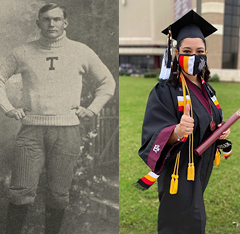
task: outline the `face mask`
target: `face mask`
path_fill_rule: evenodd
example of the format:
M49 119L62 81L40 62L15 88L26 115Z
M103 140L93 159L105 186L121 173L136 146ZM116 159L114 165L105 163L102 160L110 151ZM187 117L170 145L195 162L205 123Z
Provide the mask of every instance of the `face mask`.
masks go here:
M193 76L199 74L202 70L206 63L206 59L207 59L206 55L188 55L180 54L178 60L180 67L188 74Z

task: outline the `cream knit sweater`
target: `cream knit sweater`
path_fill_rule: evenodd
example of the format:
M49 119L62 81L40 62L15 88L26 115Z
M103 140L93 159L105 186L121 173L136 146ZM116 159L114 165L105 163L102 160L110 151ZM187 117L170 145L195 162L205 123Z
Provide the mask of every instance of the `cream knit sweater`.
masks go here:
M90 48L81 43L70 40L66 37L66 32L58 38L53 40L42 37L39 40L28 43L13 50L7 58L5 62L0 68L0 108L6 113L14 108L8 100L5 89L5 82L14 74L20 73L22 77L23 89L23 104L22 108L31 108L26 113L26 117L22 119L22 124L31 125L61 126L78 125L79 119L74 112L77 110L71 110L72 106L80 105L80 101L82 86L82 75L87 72L93 80L94 78L99 85L96 91L95 98L88 108L95 113L98 113L105 104L106 100L106 96L111 96L114 94L115 82L111 74L107 68Z

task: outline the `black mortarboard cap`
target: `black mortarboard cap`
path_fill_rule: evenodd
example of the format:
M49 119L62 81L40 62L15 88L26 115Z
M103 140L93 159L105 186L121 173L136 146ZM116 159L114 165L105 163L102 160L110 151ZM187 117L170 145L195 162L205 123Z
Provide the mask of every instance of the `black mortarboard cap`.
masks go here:
M179 42L185 38L200 38L204 40L208 36L218 30L214 27L208 22L194 11L192 10L191 10L182 17L165 29L161 32L167 35L169 34L169 29L171 30L172 34L172 38L176 40Z

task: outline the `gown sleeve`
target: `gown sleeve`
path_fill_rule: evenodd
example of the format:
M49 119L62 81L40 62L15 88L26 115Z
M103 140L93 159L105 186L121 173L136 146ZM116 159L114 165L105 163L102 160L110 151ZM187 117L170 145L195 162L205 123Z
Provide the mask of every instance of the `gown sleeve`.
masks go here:
M174 150L176 155L180 150L182 143L178 142L174 145L166 145L176 125L179 121L177 114L177 97L174 97L173 92L171 92L171 87L165 82L167 81L162 81L156 85L150 93L147 104L143 123L142 132L142 145L138 153L143 160L151 169L154 173L159 174L163 168L166 160L170 152Z

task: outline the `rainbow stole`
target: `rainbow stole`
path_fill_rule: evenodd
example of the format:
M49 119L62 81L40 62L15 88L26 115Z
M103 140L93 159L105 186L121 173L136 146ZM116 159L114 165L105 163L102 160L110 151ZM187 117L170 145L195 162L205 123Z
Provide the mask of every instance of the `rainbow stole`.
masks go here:
M205 79L201 78L202 84L204 85L205 89L210 91L211 92L207 92L210 96L211 99L219 111L221 109L220 105L216 97L210 87L204 80Z
M216 97L213 92L209 86L204 80L205 79L201 78L202 84L204 85L205 89L211 91L207 93L209 94L211 99L219 111L221 109L220 105ZM184 111L184 107L183 96L177 96L178 104L178 110L180 111ZM190 105L190 100L189 95L186 95L187 100L187 104L188 102ZM181 77L179 77L179 82L182 82Z
M151 171L152 172L150 172L146 175L140 179L134 184L139 190L143 190L143 191L148 189L150 187L155 183L159 176L160 175L158 175Z

